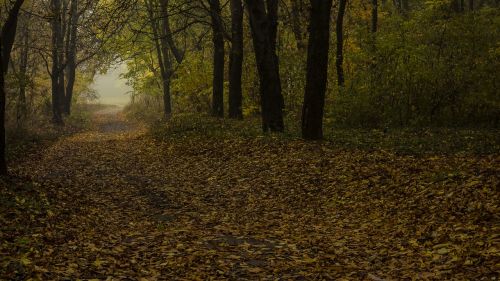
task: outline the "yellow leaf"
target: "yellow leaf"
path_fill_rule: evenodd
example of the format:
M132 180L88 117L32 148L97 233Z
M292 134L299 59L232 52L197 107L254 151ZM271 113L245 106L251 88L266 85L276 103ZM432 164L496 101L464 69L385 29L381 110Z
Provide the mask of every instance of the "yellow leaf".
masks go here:
M26 266L31 264L31 262L28 258L27 256L22 256L24 257L21 257L20 261L22 265Z
M96 267L100 267L103 266L101 265L105 263L104 261L97 259L93 262L93 265Z
M437 253L441 255L443 255L449 253L451 250L447 248L441 248L437 250Z
M304 258L306 259L302 259L301 262L306 263L314 263L318 260L314 258Z
M250 268L249 267L248 272L253 273L258 273L262 272L262 269L260 268Z

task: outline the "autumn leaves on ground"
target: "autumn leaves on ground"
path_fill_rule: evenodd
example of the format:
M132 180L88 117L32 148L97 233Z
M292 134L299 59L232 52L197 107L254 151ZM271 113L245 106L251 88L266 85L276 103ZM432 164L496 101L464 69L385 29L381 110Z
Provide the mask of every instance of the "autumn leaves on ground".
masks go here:
M11 168L12 179L4 180L2 186L0 280L186 280L394 280L407 279L430 280L494 280L499 271L499 159L498 154L419 155L401 154L382 149L347 149L325 143L308 143L299 140L268 137L242 137L222 138L199 136L154 138L143 126L127 122L118 111L109 110L97 112L92 130L63 138L39 152L19 160Z

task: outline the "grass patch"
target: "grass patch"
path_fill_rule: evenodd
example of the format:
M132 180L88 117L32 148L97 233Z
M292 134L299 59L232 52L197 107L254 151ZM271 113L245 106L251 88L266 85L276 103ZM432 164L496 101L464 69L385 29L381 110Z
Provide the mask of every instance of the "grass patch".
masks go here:
M53 124L48 116L34 118L25 123L24 127L7 126L7 149L6 153L7 161L14 161L35 152L42 147L47 146L62 137L66 136L89 129L91 125L91 113L101 108L97 106L78 105L74 107L72 115L65 117L65 126L57 126Z
M500 152L500 131L496 129L454 129L448 128L390 129L386 130L374 129L339 129L330 127L325 129L325 142L334 147L342 149L382 150L389 150L403 154L452 154L461 153L482 155L487 154L494 154ZM220 119L205 115L185 114L187 115L177 115L166 121L156 121L151 124L151 133L157 140L177 138L205 137L225 139L238 138L263 138L288 140L293 139L300 139L300 129L296 120L287 120L288 126L284 134L264 134L261 129L260 118L249 118L242 121L226 119Z

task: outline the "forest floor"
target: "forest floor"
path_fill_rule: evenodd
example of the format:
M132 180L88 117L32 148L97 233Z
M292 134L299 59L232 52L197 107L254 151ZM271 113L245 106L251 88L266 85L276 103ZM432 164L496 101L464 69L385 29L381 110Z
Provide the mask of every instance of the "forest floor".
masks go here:
M293 139L242 137L216 138L205 136L153 138L143 126L130 123L117 111L104 110L96 114L94 129L63 138L47 148L15 163L11 168L12 178L0 181L0 280L204 280L430 280L497 280L500 272L500 194L499 190L500 158L499 153L477 154L402 154L384 149L369 150L337 147L327 143L309 143Z

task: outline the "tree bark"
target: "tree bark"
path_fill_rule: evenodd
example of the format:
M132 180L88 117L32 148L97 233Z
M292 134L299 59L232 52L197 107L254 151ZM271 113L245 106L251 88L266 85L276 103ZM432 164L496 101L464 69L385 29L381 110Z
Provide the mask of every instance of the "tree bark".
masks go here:
M161 1L162 21L162 25L165 42L165 44L171 51L174 57L178 64L179 64L183 61L185 49L184 51L178 48L173 38L173 34L170 27L170 23L168 10L169 0L160 0Z
M70 116L71 112L71 105L72 103L74 86L76 78L76 70L77 66L76 59L77 47L78 23L78 0L71 0L70 12L71 18L70 16L69 28L68 45L66 57L67 62L66 69L67 81L65 94L64 107L64 113Z
M345 13L346 5L346 0L339 0L339 4L337 21L336 26L336 34L337 40L336 45L337 47L336 62L337 78L339 87L344 87L345 82L343 64L343 58L344 60L343 51L343 21Z
M18 100L16 108L16 118L18 127L22 127L25 119L26 119L27 108L26 101L26 90L28 83L28 66L30 43L29 22L30 18L28 17L25 21L21 32L22 40L22 44L20 57L19 76L19 93Z
M284 102L281 93L282 90L281 85L279 65L279 58L277 54L278 50L277 51L278 29L278 16L279 0L267 0L267 8L268 18L270 25L269 40L271 43L271 48L276 70L276 74L275 74L278 78L276 82L278 86L278 90L281 101L280 100L282 110L284 106Z
M5 79L5 75L7 74L10 56L16 33L19 12L24 0L16 0L9 11L8 16L2 28L0 38L0 175L7 175L8 173L6 159L6 141L5 122L6 102Z
M161 0L160 4L161 18L161 29L159 33L161 37L160 42L161 49L160 51L161 55L159 56L162 60L163 70L162 74L163 88L163 98L165 118L168 119L172 116L172 105L170 85L171 85L171 78L174 72L173 67L173 61L171 57L170 52L171 52L178 63L181 63L183 59L183 53L176 47L170 27L169 13L168 10L169 0Z
M6 143L5 120L6 101L5 82L5 78L4 55L3 38L0 37L0 50L2 55L0 55L0 175L7 175L8 173L6 159Z
M311 6L310 29L308 48L306 84L302 114L302 135L304 139L315 140L323 138L323 119L325 96L327 83L328 63L330 32L330 15L332 4L332 0L311 0Z
M220 4L219 0L209 0L210 4L210 11L212 23L212 27L213 55L213 86L212 109L212 115L216 117L224 117L224 57L225 59L223 29L220 20Z
M61 111L61 107L64 95L64 73L62 67L63 49L63 35L62 33L61 0L51 0L52 22L51 21L52 29L52 66L51 77L52 99L53 122L58 125L63 125L63 121Z
M373 34L377 32L378 26L378 0L372 0L372 6L371 25L371 31Z
M230 56L229 83L229 117L236 119L243 119L242 106L242 77L243 55L243 8L241 0L231 0L230 5L231 5L232 35Z
M170 51L178 63L181 63L184 55L176 46L171 33L168 10L169 0L159 0L160 16L158 17L156 13L158 8L156 0L147 0L146 4L149 20L154 37L154 41L159 67L160 65L161 86L163 93L163 99L164 115L165 119L169 119L172 114L172 106L170 86L173 73L173 60ZM161 21L157 20L161 17Z
M279 70L277 63L276 46L276 42L271 38L276 38L275 25L273 22L277 17L273 19L272 10L270 10L270 16L266 11L264 0L246 0L256 60L259 76L263 132L284 132L283 111L284 104L281 89ZM267 7L273 7L272 3ZM276 0L268 0L274 2Z
M3 59L3 72L6 73L8 69L8 67L10 60L10 56L11 52L14 42L17 28L18 18L19 13L21 7L25 0L16 0L12 7L9 11L8 16L2 28L1 32L2 44L3 48L1 52Z
M297 43L297 49L300 51L304 51L306 47L306 45L304 42L306 37L302 26L303 7L304 5L303 0L291 0L290 5L291 3L291 18L292 30Z

